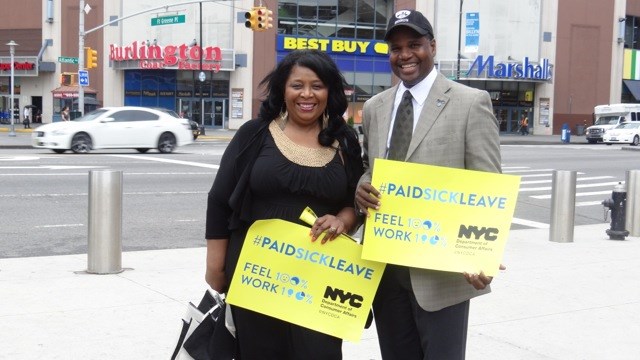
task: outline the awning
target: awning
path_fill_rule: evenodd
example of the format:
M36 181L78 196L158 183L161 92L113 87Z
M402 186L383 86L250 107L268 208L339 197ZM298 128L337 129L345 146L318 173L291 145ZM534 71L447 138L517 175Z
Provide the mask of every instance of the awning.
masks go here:
M51 91L54 98L78 98L78 86L61 86ZM97 91L89 87L84 87L84 94L97 94Z
M623 80L624 83L635 99L636 101L640 101L640 81L636 80Z

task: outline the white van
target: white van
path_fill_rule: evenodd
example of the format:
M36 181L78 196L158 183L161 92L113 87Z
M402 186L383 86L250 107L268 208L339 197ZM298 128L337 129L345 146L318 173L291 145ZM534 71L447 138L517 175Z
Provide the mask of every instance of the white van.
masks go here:
M585 132L586 138L589 143L595 143L603 141L603 136L606 130L613 128L623 122L640 121L640 104L634 104L626 103L624 104L619 104L599 105L594 108L595 121L593 126L588 127Z

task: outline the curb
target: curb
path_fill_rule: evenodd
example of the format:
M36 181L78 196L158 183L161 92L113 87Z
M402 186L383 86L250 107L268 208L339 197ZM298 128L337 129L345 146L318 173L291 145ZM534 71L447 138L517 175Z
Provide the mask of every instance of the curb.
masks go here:
M34 129L15 129L14 131L17 133L29 133L33 132ZM4 128L0 128L0 132L8 133L10 129L2 127Z

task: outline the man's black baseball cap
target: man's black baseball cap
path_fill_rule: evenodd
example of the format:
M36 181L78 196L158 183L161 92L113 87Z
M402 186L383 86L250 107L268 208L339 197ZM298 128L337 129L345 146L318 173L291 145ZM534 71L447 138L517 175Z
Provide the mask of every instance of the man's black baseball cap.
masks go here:
M432 27L430 23L423 14L415 10L398 10L389 21L384 39L386 42L393 30L400 26L406 26L424 36L429 35L432 39L434 36Z

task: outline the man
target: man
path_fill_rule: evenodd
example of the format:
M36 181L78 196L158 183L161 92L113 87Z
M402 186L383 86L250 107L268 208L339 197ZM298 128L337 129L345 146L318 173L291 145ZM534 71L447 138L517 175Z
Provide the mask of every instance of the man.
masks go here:
M23 124L25 129L30 128L30 123L31 109L28 107L24 107L23 114Z
M499 133L490 98L487 92L467 87L449 80L435 69L436 42L431 24L419 11L400 10L390 20L385 37L390 51L389 61L394 74L401 80L399 84L375 96L366 102L363 109L364 153L365 173L360 180L356 193L356 203L360 212L368 216L368 209L381 207L380 194L370 183L375 158L386 158L410 162L494 172L500 172ZM481 274L463 274L404 267L388 264L374 300L373 308L382 356L384 360L439 359L464 359L466 345L469 299L489 292L490 277ZM408 89L411 96L412 116L396 114ZM403 129L393 126L402 119L409 118L413 122L403 127L410 137L400 141L394 140L396 131L399 135ZM396 150L402 142L407 144L406 149Z

